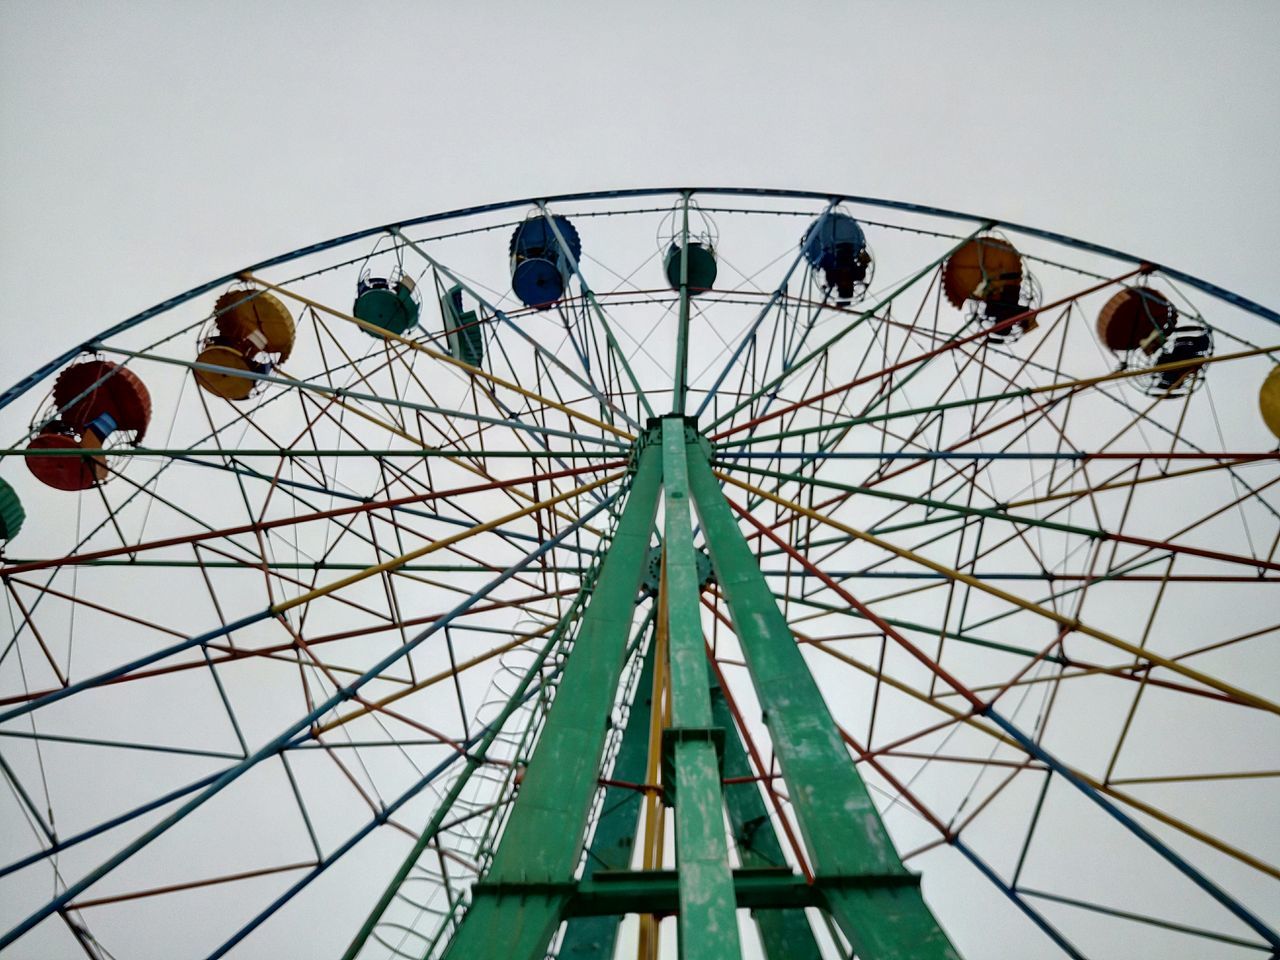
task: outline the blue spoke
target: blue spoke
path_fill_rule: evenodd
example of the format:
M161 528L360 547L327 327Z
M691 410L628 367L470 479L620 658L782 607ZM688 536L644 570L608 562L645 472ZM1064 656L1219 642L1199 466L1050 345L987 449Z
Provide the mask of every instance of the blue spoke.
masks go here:
M547 543L528 554L416 636L393 651L348 685L342 688L257 751L222 774L198 795L28 917L0 938L0 949L12 943L44 919L66 906L79 894L115 869L263 760L279 753L292 739L333 708L354 697L361 687L406 656L418 646L550 549L559 541L585 524L606 508L602 505L594 508ZM143 659L148 663L207 641L211 637L274 616L273 611L269 609L236 623ZM1 721L100 683L102 677L121 675L131 667L124 667L54 693L0 717Z

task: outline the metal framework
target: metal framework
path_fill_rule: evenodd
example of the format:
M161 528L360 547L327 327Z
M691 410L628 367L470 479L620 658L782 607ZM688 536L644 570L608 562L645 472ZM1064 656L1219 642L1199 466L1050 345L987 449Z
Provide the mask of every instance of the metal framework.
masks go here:
M63 354L0 395L15 437L0 462L27 509L26 529L0 556L11 634L0 653L0 773L9 788L0 869L0 950L125 958L158 937L199 956L305 948L345 957L560 958L763 957L951 958L997 954L1095 956L1121 936L1140 954L1253 956L1280 952L1274 741L1280 454L1250 406L1279 351L1278 313L1191 275L1051 232L914 204L806 191L682 188L590 192L483 205L364 230L269 259L171 298ZM77 494L40 487L21 463L91 462L81 448L28 448L28 438L61 426L105 381L50 406L16 402L87 352L139 375L150 390L153 422L145 437L106 446L104 476ZM240 370L194 358L218 318L200 298L228 288L283 304L298 332L289 356ZM1157 289L1214 344L1197 355L1113 356L1093 332L1099 306L1129 288ZM1045 295L999 315L947 305L944 268L973 241L1008 236ZM877 281L862 303L839 294L807 240L855 216L870 239ZM355 277L407 277L423 306L415 327L396 333L346 301ZM541 229L563 289L551 303L519 303L506 290L523 224ZM170 903L206 904L186 932L163 927ZM691 283L694 248L719 265L714 287ZM717 243L696 249L693 218L722 222ZM216 396L209 376L239 376L249 396Z

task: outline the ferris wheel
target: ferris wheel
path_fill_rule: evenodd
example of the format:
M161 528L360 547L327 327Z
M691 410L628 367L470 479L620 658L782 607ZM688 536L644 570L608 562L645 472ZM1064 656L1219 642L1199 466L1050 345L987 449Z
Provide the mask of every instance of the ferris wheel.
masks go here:
M1280 366L1280 314L1178 270L1044 230L907 203L800 190L628 189L489 204L358 231L232 272L146 310L46 364L0 396L7 435L0 468L0 570L9 627L0 655L0 952L17 957L655 957L886 958L1275 956L1280 949L1280 657Z

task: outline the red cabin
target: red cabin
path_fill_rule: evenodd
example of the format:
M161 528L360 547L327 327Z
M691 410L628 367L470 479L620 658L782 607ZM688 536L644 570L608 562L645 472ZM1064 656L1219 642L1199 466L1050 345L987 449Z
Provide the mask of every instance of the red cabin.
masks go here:
M26 457L26 463L30 471L46 485L63 490L83 490L104 482L109 475L104 448L107 438L118 432L131 432L130 442L136 444L143 436L149 424L151 409L149 392L138 376L129 369L106 360L90 359L66 368L57 378L53 391L54 415L46 421L28 446L28 450L74 450L97 451L79 456L68 454Z

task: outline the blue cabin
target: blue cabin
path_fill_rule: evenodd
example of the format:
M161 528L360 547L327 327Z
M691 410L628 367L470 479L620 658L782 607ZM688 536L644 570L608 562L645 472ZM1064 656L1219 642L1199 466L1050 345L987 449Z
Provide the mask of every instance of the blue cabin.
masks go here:
M865 294L872 273L872 260L862 228L854 218L844 213L833 212L824 219L815 220L808 228L801 242L803 255L815 272L821 272L824 293L834 290L839 304L844 306Z
M568 248L567 256L548 220L541 216L527 218L513 233L510 243L510 257L513 291L519 300L527 306L542 309L548 308L563 296L574 265L581 256L581 244L577 231L566 217L556 215L551 218Z

